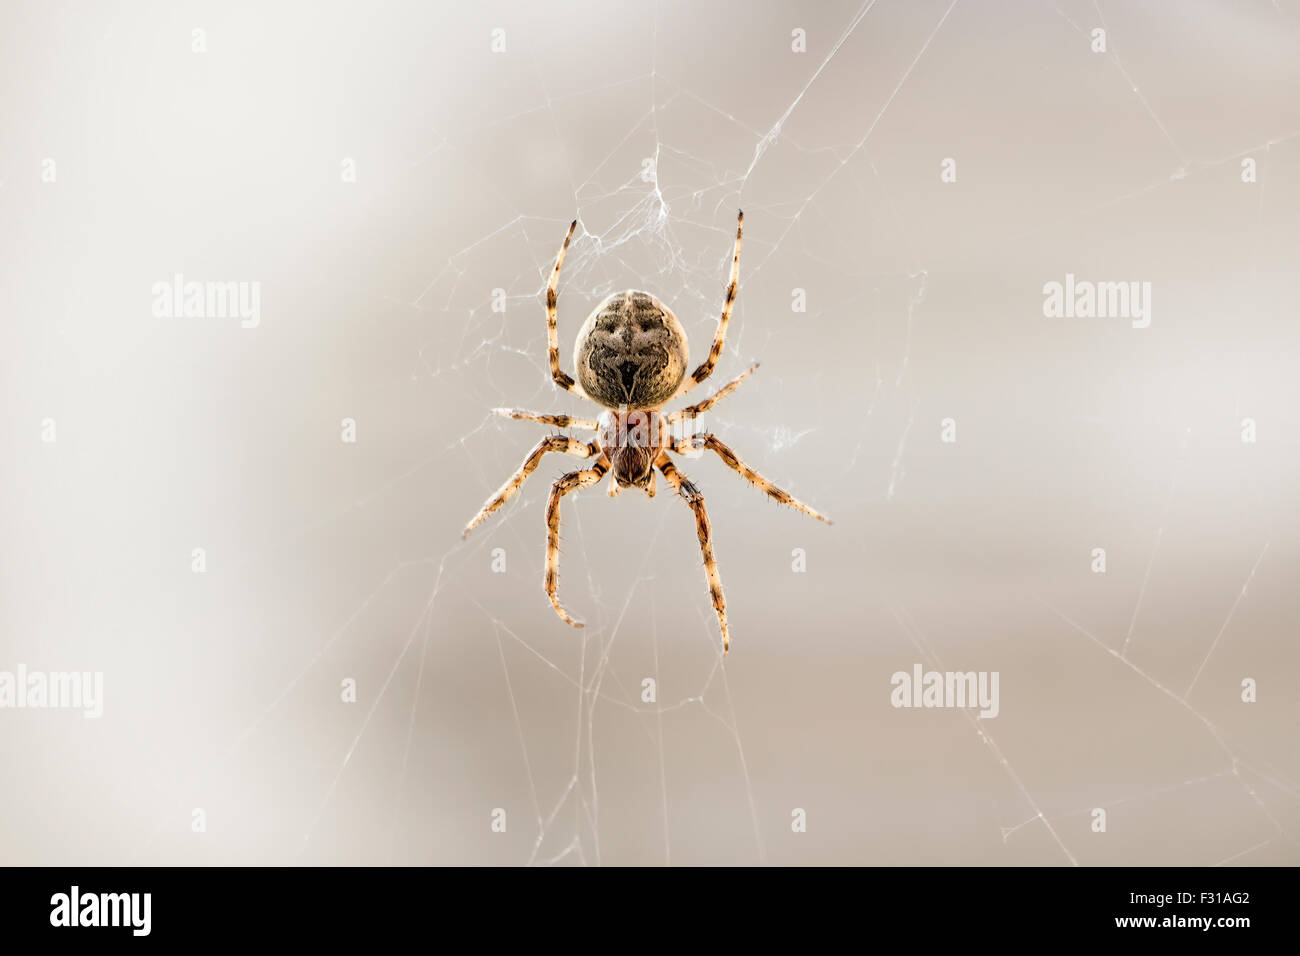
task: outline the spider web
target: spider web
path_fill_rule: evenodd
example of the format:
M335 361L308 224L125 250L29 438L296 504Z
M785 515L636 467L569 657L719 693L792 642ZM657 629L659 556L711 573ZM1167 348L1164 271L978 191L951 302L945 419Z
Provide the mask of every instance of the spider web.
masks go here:
M658 67L658 14L651 16L648 73L606 86L552 96L541 78L543 106L506 117L507 125L534 119L559 131L571 127L574 111L586 111L617 90L610 128L635 116L611 151L575 180L572 192L581 219L562 274L561 301L593 303L629 285L670 293L674 309L686 319L694 342L708 343L725 284L735 208L739 203L774 225L775 238L754 240L752 227L742 266L750 299L794 228L809 226L816 196L864 149L875 123L856 142L814 149L783 133L783 127L870 10L869 2L860 8L782 113L765 128L755 128L672 78ZM663 661L658 606L677 604L647 592L660 586L661 539L667 519L685 517L662 508L648 524L614 537L638 542L634 550L614 547L634 560L637 571L627 592L607 599L588 559L584 592L597 608L595 626L582 630L575 666L572 648L541 647L526 636L533 626L513 627L485 602L474 603L492 624L528 787L527 805L536 828L527 863L602 863L598 720L612 710L633 716L618 729L616 748L638 732L652 751L648 777L662 812L662 863L674 862L664 719L686 711L684 726L717 725L712 757L725 761L720 777L730 784L728 817L748 823L735 828L744 859L766 863L767 852L732 688L718 652L717 628L707 604L690 609L680 632L696 639L694 660L684 671ZM469 314L451 370L468 369L498 396L521 390L525 407L583 412L550 387L543 342L519 332L514 304L534 310L549 273L560 220L534 219L522 213L482 240L491 244L502 234L540 247L538 260L509 284L526 291L504 297L507 306L496 314L476 290L466 296L464 278L478 243L456 253L413 302L414 308L448 316ZM537 749L510 673L519 669L530 656L576 697L572 752L548 785L539 783L530 753ZM870 419L890 374L892 388L882 402L906 408L907 334L914 308L923 301L925 272L908 256L901 274L870 277L874 295L905 298L905 306L884 318L903 329L892 355L876 358L865 409ZM794 449L819 426L800 427L797 420L749 427L722 412L709 416L730 434L749 432L775 453ZM776 337L771 330L750 330L741 302L727 344L727 359L770 350ZM761 199L751 202L745 192L765 164L802 163L802 192L768 181ZM640 670L614 663L619 637L632 628L649 636L650 658ZM580 537L585 559L592 530L587 506L569 502L567 544ZM641 672L685 691L647 705L639 696ZM441 341L421 348L422 368L434 379L449 372ZM474 447L484 430L501 437L516 431L489 418L452 446L459 451ZM952 3L934 26L897 82L896 94L941 29ZM533 482L515 508L535 510L546 494L545 482ZM887 478L890 496L901 472L903 427ZM850 477L869 431L861 428L841 477ZM693 128L717 123L720 143L691 139ZM470 550L479 556L502 541L500 535L478 535ZM527 554L530 538L511 526L506 537ZM646 98L644 110L628 109L628 96ZM576 318L570 306L565 366ZM839 262L849 277L862 278L861 269ZM892 95L878 106L877 123L892 104ZM686 563L702 582L697 554ZM719 859L728 860L738 847L732 843ZM683 129L687 142L674 138L671 129ZM687 593L702 594L698 581ZM538 382L535 392L519 385Z
M239 860L529 863L1295 863L1297 805L1292 681L1297 661L1284 633L1296 560L1294 517L1279 506L1295 473L1294 449L1262 444L1244 461L1235 430L1242 415L1272 416L1274 436L1290 425L1286 367L1257 348L1279 334L1283 263L1297 251L1269 210L1296 201L1297 117L1273 111L1199 123L1173 96L1195 65L1157 60L1148 48L1164 19L1081 2L1024 6L1004 36L974 4L868 2L801 10L635 6L587 23L561 5L536 16L505 8L465 33L503 26L508 51L476 69L470 108L400 144L382 208L417 210L396 228L409 258L349 299L390 349L364 359L338 407L358 420L364 437L337 462L334 504L300 517L293 547L333 555L289 576L310 598L271 605L288 621L283 647L250 655L258 673L233 706L235 732L219 732L166 791L164 818L200 802L244 837L220 852ZM629 285L656 293L682 318L698 361L717 321L738 207L747 213L740 293L722 362L700 398L760 359L764 368L702 421L769 478L838 520L831 530L773 505L715 461L683 459L681 469L706 490L734 638L724 664L688 510L661 485L656 499L586 490L563 501L560 597L586 628L560 624L541 594L544 503L551 479L574 464L549 458L507 507L461 544L458 530L547 429L492 416L494 406L594 415L548 380L542 305L546 278L570 217L580 220L560 281L561 357L567 369L576 329L594 302ZM990 225L999 207L965 184L1014 176L981 159L955 90L987 69L995 50L1078 72L1080 96L1140 143L1134 159L1054 189L1044 174L1028 208ZM1122 279L1150 274L1168 297L1151 330L1043 323L1039 287L1069 270ZM912 666L1002 672L1002 715L891 709L888 676ZM1202 202L1235 230L1236 251L1215 245L1213 276L1147 256L1126 234L1171 224L1184 204ZM1278 46L1295 53L1293 12L1266 5L1236 25L1249 33L1278 26ZM135 859L193 853L163 822L154 824ZM1231 312L1248 343L1216 360L1215 310ZM1248 199L1224 198L1242 157L1258 158L1262 178ZM1031 93L1009 107L995 135L1044 113ZM980 278L1008 255L1022 264L1013 292ZM1260 703L1237 702L1240 677L1260 679ZM339 677L357 679L357 703L336 704ZM1105 543L1112 568L1093 576L1087 554ZM957 155L959 183L940 184L939 160ZM1092 55L1087 34L1102 25L1112 52ZM1112 815L1108 836L1088 829L1096 807ZM1043 150L1026 165L1040 171L1065 154ZM955 417L959 440L942 444L939 423ZM793 28L807 30L807 54L790 50ZM791 832L793 809L809 813L808 833Z

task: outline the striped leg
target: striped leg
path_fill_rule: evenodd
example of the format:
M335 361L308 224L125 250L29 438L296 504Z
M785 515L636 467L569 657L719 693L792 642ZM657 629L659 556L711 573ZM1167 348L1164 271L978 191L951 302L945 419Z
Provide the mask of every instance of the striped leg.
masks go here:
M515 408L493 408L493 412L498 415L518 420L527 420L562 428L573 428L595 430L598 424L594 420L578 418L562 414L539 413Z
M710 409L722 399L734 391L755 371L760 367L756 362L752 367L732 381L727 384L713 395L701 402L684 408L665 416L665 421L672 424L685 420L692 420Z
M601 456L590 469L567 473L556 480L552 487L547 507L546 518L548 533L544 585L548 597L559 617L573 627L584 627L583 623L572 618L561 605L558 598L559 528L559 512L561 499L571 491L594 484L604 476L610 467L607 459Z
M656 460L656 465L670 485L686 502L694 512L698 537L703 557L712 603L719 622L724 657L729 650L729 633L726 615L726 605L711 541L711 530L703 496L692 482L679 472L666 453L662 451Z
M699 433L688 438L675 441L671 450L681 455L702 448L714 451L730 467L751 483L779 502L790 506L829 525L831 521L820 513L796 499L787 492L773 484L741 460L731 449L710 433Z
M739 211L738 217L736 237L729 283L714 340L707 358L688 378L680 393L684 393L703 381L711 375L723 351L726 330L731 316L738 289L738 265L741 248L743 220L743 211Z
M472 529L501 507L515 494L526 479L538 466L543 456L549 452L560 452L583 458L587 458L600 454L595 443L585 443L569 437L556 435L542 439L531 451L515 474L503 484L493 497L489 499L475 517L469 522L464 530L462 537L466 537Z
M548 354L551 377L557 386L585 397L584 391L574 379L560 369L559 360L557 321L557 295L558 279L568 247L577 224L576 218L570 227L556 261L547 289L546 304L547 318Z

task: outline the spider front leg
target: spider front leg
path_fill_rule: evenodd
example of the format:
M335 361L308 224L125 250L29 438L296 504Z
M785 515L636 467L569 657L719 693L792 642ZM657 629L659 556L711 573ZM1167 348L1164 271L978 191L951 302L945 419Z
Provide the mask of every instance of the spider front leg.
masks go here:
M561 499L571 491L597 483L607 472L610 466L608 460L602 455L590 469L567 473L556 480L552 487L547 505L546 520L548 533L544 585L546 593L556 612L563 621L575 627L584 627L583 623L574 619L567 613L558 600L559 524L559 511Z
M745 463L727 446L710 433L698 433L689 438L675 440L672 447L673 453L686 454L699 449L707 449L713 451L730 467L752 484L777 501L790 506L829 525L833 522L829 519L776 486Z
M707 358L686 380L679 394L683 394L709 377L712 373L723 351L725 335L738 291L738 266L742 240L743 212L739 210L734 251L729 283L714 340Z
M557 327L557 297L558 279L565 256L577 223L576 218L571 224L556 261L547 289L546 305L547 320L548 359L552 379L557 386L572 392L582 397L587 397L581 386L570 376L562 371L559 366L558 332Z
M466 537L472 529L501 507L515 494L526 479L538 466L543 456L549 452L560 452L583 458L598 456L600 452L594 442L588 444L566 436L554 435L543 439L533 448L520 467L485 504L465 528L462 537Z
M695 515L697 532L705 567L712 603L719 622L724 656L729 652L729 632L726 615L726 605L711 541L711 529L704 502L704 497L693 483L678 471L666 452L660 452L655 463L670 485L691 508Z

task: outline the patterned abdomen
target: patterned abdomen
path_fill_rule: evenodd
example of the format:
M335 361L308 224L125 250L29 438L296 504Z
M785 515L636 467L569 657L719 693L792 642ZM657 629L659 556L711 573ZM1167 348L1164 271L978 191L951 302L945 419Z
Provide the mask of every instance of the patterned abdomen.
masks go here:
M579 333L575 350L575 363L580 384L588 396L608 408L648 409L660 407L674 395L683 380L689 358L685 333L674 314L655 297L645 292L630 290L611 295L591 313Z

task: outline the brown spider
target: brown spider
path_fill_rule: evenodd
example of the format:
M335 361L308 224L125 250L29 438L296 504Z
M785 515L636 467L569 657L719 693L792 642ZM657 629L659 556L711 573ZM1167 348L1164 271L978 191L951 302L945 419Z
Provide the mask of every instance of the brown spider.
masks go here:
M697 417L733 391L759 366L755 365L702 402L664 416L662 406L709 378L722 353L726 330L737 294L743 215L739 213L734 254L725 301L708 358L686 378L685 372L689 359L687 337L674 313L649 293L631 290L609 296L590 314L578 335L575 354L578 382L559 368L556 311L558 276L577 222L571 223L548 284L546 304L550 374L556 385L605 407L597 420L503 408L493 410L504 417L596 431L595 440L587 443L560 434L541 439L517 470L466 526L463 536L507 502L550 451L593 460L592 468L565 473L553 483L545 513L548 535L544 587L560 619L575 627L583 627L566 612L557 598L559 511L561 497L576 489L596 484L611 470L610 497L624 487L635 487L654 497L654 467L693 510L713 605L720 624L724 656L730 647L725 602L714 555L704 498L696 486L676 469L667 452L685 454L703 449L715 451L723 462L771 497L827 524L832 522L755 472L711 433L673 440L669 426Z

